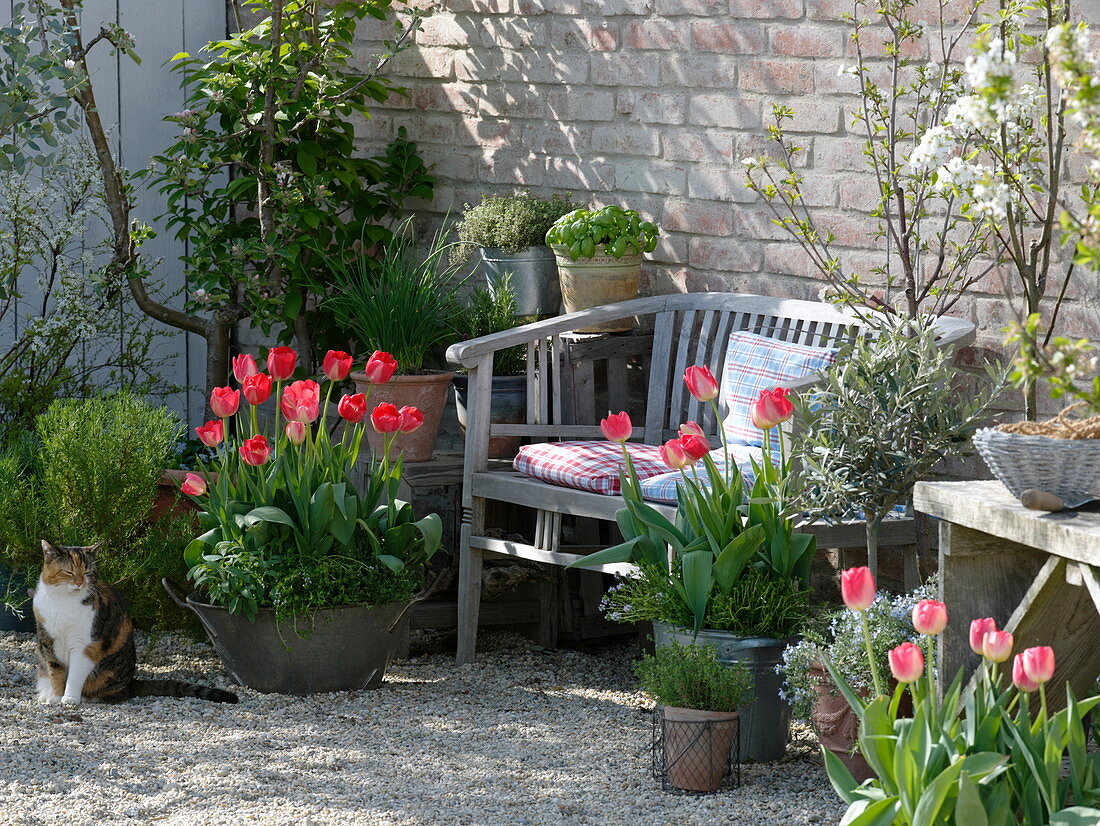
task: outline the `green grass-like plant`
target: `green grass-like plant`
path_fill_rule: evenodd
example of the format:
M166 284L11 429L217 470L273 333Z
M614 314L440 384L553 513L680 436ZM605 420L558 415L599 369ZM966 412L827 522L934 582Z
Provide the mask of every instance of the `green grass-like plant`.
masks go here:
M684 646L674 643L669 646L657 649L654 655L644 657L634 668L644 690L659 705L717 712L732 712L751 701L752 676L744 665L737 663L728 665L718 662L714 648L693 645Z

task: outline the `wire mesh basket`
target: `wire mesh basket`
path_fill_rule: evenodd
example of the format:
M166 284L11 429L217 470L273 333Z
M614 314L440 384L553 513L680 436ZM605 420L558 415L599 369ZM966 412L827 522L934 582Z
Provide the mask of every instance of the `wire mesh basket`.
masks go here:
M1034 489L1055 495L1071 507L1100 496L1100 439L1066 439L1006 432L991 428L983 428L974 435L973 440L980 454L996 478L1018 499L1025 490Z
M652 715L652 774L665 791L686 794L704 794L731 790L741 785L740 754L740 721L738 713L721 714L658 705Z

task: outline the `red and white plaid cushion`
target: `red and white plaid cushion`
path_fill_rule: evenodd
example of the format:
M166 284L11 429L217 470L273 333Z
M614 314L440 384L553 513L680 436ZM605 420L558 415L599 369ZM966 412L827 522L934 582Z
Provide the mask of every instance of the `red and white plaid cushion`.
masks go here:
M517 471L543 482L608 495L619 495L621 491L619 474L625 463L620 445L605 441L566 441L522 446L512 465ZM668 472L669 468L661 459L656 447L628 442L627 447L639 479L643 481L654 476Z

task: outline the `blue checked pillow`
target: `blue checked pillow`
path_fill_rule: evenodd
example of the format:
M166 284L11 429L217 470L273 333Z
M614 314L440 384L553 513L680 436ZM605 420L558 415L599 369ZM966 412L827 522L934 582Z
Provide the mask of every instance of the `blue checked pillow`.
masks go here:
M663 504L674 505L678 504L677 484L684 482L680 471L669 471L640 481L643 498L647 500ZM754 459L758 464L762 461L763 447L730 444L731 472L742 474L746 492L752 487L755 476L753 465ZM699 462L685 471L706 488L710 488L710 477L703 462ZM720 471L724 469L725 455L722 448L711 450L710 456ZM773 449L773 462L778 463L780 457L777 444Z
M763 432L753 424L751 416L752 405L758 400L762 391L787 386L794 382L816 374L829 367L836 361L838 350L790 343L743 331L730 334L722 380L721 397L728 411L723 425L730 443L759 446L763 444Z

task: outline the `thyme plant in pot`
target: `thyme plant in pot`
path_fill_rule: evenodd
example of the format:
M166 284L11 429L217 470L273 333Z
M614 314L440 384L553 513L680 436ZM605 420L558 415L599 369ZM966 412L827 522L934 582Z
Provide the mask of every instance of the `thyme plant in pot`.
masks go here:
M481 261L481 271L490 290L495 293L503 278L510 273L515 294L516 314L525 317L556 315L560 310L561 294L555 257L545 243L545 235L557 219L578 207L565 196L556 195L548 199L532 196L528 191L514 195L504 196L485 195L477 206L465 205L463 215L456 228L460 243L455 260L465 261L474 247L478 248Z
M676 517L671 522L645 502L628 453L624 450L623 496L626 505L616 516L626 542L584 557L583 565L632 562L640 567L640 577L626 580L607 597L611 618L627 621L652 620L656 646L695 643L715 648L721 663L745 662L753 675L755 703L744 715L741 759L767 762L783 758L789 733L790 707L782 698L776 667L784 650L809 616L808 574L817 543L812 535L795 533L789 490L793 485L790 461L781 447L777 465L765 447L750 488L729 460L727 445L713 455L697 424L685 423L680 436L660 447L668 466L682 473ZM765 391L755 406L754 420L766 433L765 445L771 445L772 430L794 414L785 390ZM698 367L688 369L688 388L696 398L713 403L718 384ZM603 420L604 433L613 441L624 443L632 433L628 416L624 412Z
M719 788L729 768L739 724L739 710L752 702L752 676L742 664L727 666L719 662L712 648L682 645L673 643L640 660L635 669L643 688L657 704L654 714L659 715L662 775L671 785L687 791L712 792Z
M455 340L463 311L457 294L461 283L457 265L447 260L452 245L445 241L445 230L437 232L423 255L406 232L399 232L386 242L377 258L363 252L350 259L330 261L332 293L325 303L351 340L363 353L391 353L394 359L377 375L360 372L350 374L361 393L373 390L375 399L401 407L414 406L425 413L424 426L414 432L397 435L394 448L403 453L405 462L419 462L431 459L453 373L431 368L441 361L441 350ZM375 457L381 456L386 440L379 434L370 431L367 436Z
M521 345L498 351L494 356L490 411L490 422L494 424L518 424L526 422L526 347ZM512 284L512 274L504 273L495 289L479 288L473 291L465 308L463 322L464 332L469 339L509 330L516 325L516 299ZM511 458L515 456L521 443L521 437L499 436L489 438L489 458ZM456 408L460 426L465 433L467 421L468 378L464 373L454 376Z
M181 489L201 507L200 522L204 532L189 543L183 552L196 593L178 601L197 614L229 672L241 683L261 691L298 694L377 687L381 683L416 591L422 587L428 561L441 544L442 524L437 514L415 519L410 504L396 499L403 461L393 458L396 433L416 431L425 419L418 409L381 402L368 414L368 393L344 394L335 406L344 424L338 437L324 426L336 385L347 378L353 361L346 353L329 351L323 362L328 388L311 379L288 382L298 356L288 348L274 348L268 359L268 373L260 373L250 356L234 361L242 388L216 387L209 402L215 418L196 430L201 440L217 449L217 462L188 475ZM382 456L373 462L359 491L352 480L368 421L384 440ZM270 400L275 408L270 432L261 429L257 408ZM393 363L389 354L377 354L366 366L367 375L377 375L376 366Z
M655 224L645 220L634 210L609 205L598 210L577 209L559 218L546 234L546 242L557 258L564 307L567 313L632 299L638 294L643 254L656 249L659 230ZM618 332L629 330L631 325L629 320L600 324L578 330L578 332Z

